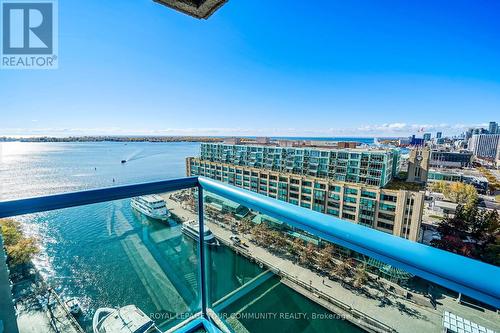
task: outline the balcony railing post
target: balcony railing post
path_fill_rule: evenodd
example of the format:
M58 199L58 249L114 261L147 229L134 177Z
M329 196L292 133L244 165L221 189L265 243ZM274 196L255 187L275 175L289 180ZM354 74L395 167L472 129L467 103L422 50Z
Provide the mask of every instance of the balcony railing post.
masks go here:
M201 306L202 315L206 318L208 318L207 311L207 292L206 273L205 254L204 231L204 211L203 188L198 184L198 208L199 230L199 252L200 274Z

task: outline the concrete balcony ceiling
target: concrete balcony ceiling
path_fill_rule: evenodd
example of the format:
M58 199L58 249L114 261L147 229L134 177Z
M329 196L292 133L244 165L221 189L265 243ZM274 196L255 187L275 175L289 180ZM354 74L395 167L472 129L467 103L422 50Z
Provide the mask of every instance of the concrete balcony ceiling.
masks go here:
M176 10L200 19L206 19L212 15L213 13L227 2L227 0L153 0L156 2L167 6Z

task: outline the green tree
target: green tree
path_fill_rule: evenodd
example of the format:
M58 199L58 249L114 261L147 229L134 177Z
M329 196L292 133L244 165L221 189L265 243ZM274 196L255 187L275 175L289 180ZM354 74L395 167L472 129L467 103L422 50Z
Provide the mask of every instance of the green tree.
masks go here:
M316 247L316 246L311 243L309 243L304 247L303 247L299 255L299 260L300 264L307 266L311 266L315 263L316 259L315 257L317 248Z
M238 232L243 233L241 234L246 234L250 232L254 226L253 222L248 217L244 217L240 222L238 226Z
M288 244L288 242L286 238L283 234L282 232L276 231L272 231L271 233L273 245L278 249L279 249L282 251L285 249Z

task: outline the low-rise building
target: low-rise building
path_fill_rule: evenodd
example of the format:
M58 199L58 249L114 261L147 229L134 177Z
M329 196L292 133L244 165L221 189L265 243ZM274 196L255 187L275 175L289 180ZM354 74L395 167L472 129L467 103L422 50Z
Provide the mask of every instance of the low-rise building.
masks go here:
M374 228L378 230L415 241L419 238L419 234L424 200L424 194L420 192L401 190L390 190L368 185L344 182L307 175L298 175L290 173L254 167L205 160L198 158L191 157L186 160L187 176L204 176L271 197L323 213L338 217L344 220Z
M441 169L430 169L428 175L428 181L431 182L441 181L450 182L460 182L472 185L477 189L479 193L486 193L489 183L486 177L485 177L476 171L470 170L463 170Z
M472 152L464 150L457 151L439 150L432 150L430 158L430 167L451 168L459 168L470 167L472 164L472 159L473 155Z

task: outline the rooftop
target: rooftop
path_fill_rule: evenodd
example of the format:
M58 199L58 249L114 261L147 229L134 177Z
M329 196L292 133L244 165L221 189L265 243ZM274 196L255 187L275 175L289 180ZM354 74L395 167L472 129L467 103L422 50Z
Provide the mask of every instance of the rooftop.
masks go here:
M230 143L205 143L206 145L210 144L215 145L245 147L243 146L257 147L280 148L288 148L298 150L306 150L315 149L323 151L336 151L341 150L341 151L361 153L363 152L380 153L386 153L391 152L395 150L395 148L383 148L366 146L354 148L342 148L335 146L325 146L317 145L313 143L309 145L295 146L287 146L281 145L277 143L271 143L267 144L251 142L245 142L236 144Z
M425 183L408 182L404 180L400 180L396 179L393 178L385 187L384 185L384 189L395 190L419 191L421 191L425 189Z
M439 173L451 175L463 176L467 176L476 178L478 180L487 182L488 181L486 177L478 170L474 168L431 168L430 167L429 172Z

